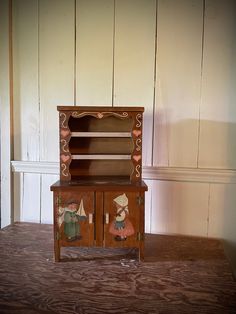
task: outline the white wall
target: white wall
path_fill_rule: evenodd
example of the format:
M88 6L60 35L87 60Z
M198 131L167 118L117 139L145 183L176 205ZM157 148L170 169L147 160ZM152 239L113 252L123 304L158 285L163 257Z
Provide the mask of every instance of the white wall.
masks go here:
M146 199L146 232L159 233L173 233L224 238L228 241L229 252L233 252L230 248L236 249L235 213L236 163L236 142L233 137L236 132L235 86L236 74L236 39L234 34L236 21L236 4L234 0L98 0L13 0L14 121L15 131L14 159L20 161L15 163L15 219L38 222L52 222L52 195L48 188L58 177L58 122L57 105L98 105L145 106L144 124L143 175L149 187Z
M8 0L2 0L0 3L0 125L1 129L0 134L0 143L1 147L0 154L0 177L1 175L0 184L1 188L0 205L0 227L4 227L10 224L13 220L12 213L12 204L11 191L12 183L11 166L10 162L12 158L12 124L11 120L12 112L12 98L11 71L12 69L10 60L11 52L11 27L9 23L10 17L10 8Z

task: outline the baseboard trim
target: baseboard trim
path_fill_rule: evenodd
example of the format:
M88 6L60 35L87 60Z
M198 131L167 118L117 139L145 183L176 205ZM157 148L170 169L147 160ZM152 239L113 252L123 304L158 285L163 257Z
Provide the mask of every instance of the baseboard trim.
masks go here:
M142 170L143 175L142 176L144 180L152 180L175 181L199 182L214 183L224 183L222 184L236 183L236 170L194 168L170 167L158 167L144 166ZM11 163L13 172L26 173L44 174L48 174L59 175L59 162L35 161L12 161Z

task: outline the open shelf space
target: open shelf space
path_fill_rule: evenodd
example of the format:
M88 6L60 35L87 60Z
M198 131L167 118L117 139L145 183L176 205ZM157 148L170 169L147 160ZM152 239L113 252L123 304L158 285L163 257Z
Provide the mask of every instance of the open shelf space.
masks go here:
M115 176L130 177L130 176L133 171L133 165L131 161L132 160L86 160L76 160L72 159L69 169L70 169L71 179L71 180L76 179L81 179L90 176L94 177L95 176L110 176L108 177Z
M71 137L115 137L129 138L131 137L131 133L129 132L72 132L71 135Z
M78 138L73 136L70 140L69 145L69 149L72 155L79 154L125 154L127 155L132 153L134 146L133 139L131 138L111 138L103 137L99 138L95 137L96 138L84 137Z
M104 154L96 155L98 154L90 155L84 154L82 155L72 155L72 160L129 160L131 159L131 155L110 155Z

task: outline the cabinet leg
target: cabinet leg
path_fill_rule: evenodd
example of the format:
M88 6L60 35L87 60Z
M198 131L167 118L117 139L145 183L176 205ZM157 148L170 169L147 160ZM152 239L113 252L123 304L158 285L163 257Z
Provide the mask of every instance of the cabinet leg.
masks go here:
M139 260L140 262L144 262L144 251L142 247L140 247L139 250Z
M140 243L139 250L139 260L140 262L144 262L144 241L143 239Z
M54 248L54 252L55 262L59 262L60 260L60 248L59 241L55 241Z

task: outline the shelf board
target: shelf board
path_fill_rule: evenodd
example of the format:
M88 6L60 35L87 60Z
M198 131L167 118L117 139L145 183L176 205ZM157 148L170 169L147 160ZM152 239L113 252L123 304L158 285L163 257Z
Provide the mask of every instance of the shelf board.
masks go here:
M88 155L82 154L84 155L79 154L75 154L73 155L72 156L72 160L131 160L131 155L120 155L102 154L92 155L86 154Z
M132 137L131 132L71 132L71 136L74 137L121 137L128 138Z

